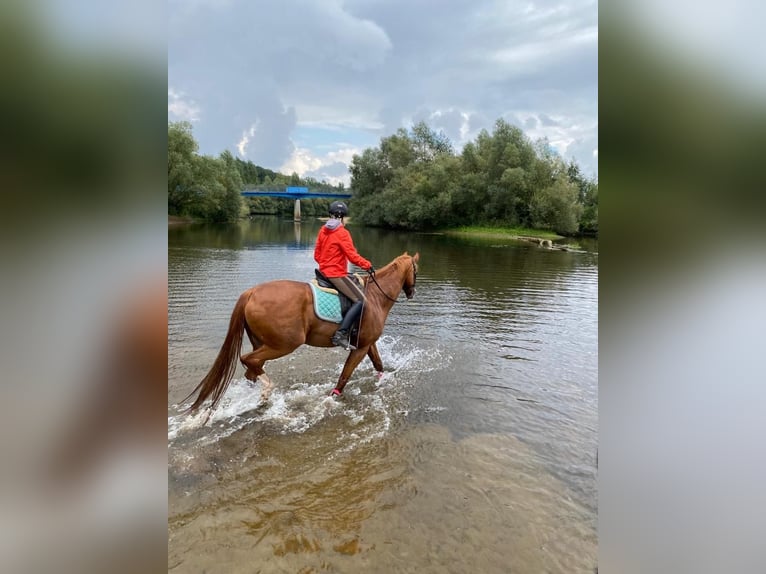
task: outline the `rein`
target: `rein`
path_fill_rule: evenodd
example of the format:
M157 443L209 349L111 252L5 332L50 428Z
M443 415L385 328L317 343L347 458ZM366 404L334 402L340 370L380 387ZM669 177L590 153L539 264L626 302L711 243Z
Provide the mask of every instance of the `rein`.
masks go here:
M378 288L383 295L389 300L393 302L397 302L397 299L393 298L390 297L382 288L377 281L374 274L370 274L370 277L373 282Z
M377 281L375 274L371 273L370 277L373 282L378 288L383 295L390 301L396 303L398 299L390 297L382 288ZM414 261L412 263L415 282L417 281L417 273ZM414 288L414 283L413 286Z

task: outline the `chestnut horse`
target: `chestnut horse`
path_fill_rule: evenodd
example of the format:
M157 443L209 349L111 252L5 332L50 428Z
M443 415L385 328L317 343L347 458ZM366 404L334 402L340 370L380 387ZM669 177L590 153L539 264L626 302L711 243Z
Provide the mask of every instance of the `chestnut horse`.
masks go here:
M303 344L319 347L333 347L331 339L339 324L320 319L315 315L311 288L307 283L288 280L275 280L252 287L241 294L234 308L227 333L218 355L210 371L184 401L198 392L198 396L186 412L196 412L208 398L212 397L211 411L217 406L233 377L245 332L253 345L253 351L239 357L246 369L245 377L252 381L262 380L261 400L267 401L273 385L263 368L265 362L290 354ZM381 335L389 312L402 289L409 300L414 296L419 256L419 252L412 256L405 252L387 265L365 279L366 302L362 312L357 340L352 342L357 347L350 352L337 383L331 394L337 396L341 394L352 373L365 356L369 357L378 374L382 376L383 366L375 343Z

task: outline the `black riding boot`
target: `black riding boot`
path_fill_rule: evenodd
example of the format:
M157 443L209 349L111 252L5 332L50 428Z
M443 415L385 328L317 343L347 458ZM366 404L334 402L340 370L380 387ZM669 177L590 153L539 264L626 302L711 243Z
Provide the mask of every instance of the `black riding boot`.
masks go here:
M355 348L350 344L349 337L349 330L359 317L361 313L364 302L362 301L358 301L353 304L344 317L340 326L332 338L333 345L345 348L346 350Z

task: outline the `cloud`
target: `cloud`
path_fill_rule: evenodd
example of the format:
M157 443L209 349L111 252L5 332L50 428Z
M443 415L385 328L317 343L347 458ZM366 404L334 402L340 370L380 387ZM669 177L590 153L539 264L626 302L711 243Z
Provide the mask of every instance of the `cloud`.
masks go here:
M340 148L321 155L316 155L309 149L296 147L290 157L279 169L283 173L290 174L294 172L303 177L311 177L321 181L326 181L335 185L342 183L347 186L350 184L349 166L354 155L359 154L363 151L357 148Z
M581 167L584 174L594 176L598 174L598 144L597 137L587 136L587 135L573 141L567 146L566 152L566 156L575 160Z
M310 171L318 169L322 164L322 160L312 155L309 149L301 148L296 148L288 160L280 167L280 171L290 174L294 172L301 176Z
M412 119L412 125L420 121L425 121L429 127L437 132L443 132L450 140L454 147L458 147L461 143L465 143L464 138L468 130L468 116L466 113L454 108L430 110L422 109L418 110Z
M277 165L292 154L295 146L289 137L296 125L295 109L290 108L285 110L270 106L268 101L261 101L259 106L253 113L255 119L241 132L237 145L237 149L241 157L251 160L258 165L267 167Z
M237 149L241 157L246 158L247 148L251 138L255 135L258 126L258 122L256 122L247 130L243 133L242 138L237 145Z
M187 121L194 122L199 120L200 116L200 108L193 101L186 99L183 93L180 93L169 87L168 92L168 113L169 119L180 121Z
M554 127L559 125L559 122L555 120L546 114L541 112L538 117L541 124L546 127Z
M235 148L258 165L275 168L288 160L295 151L290 139L296 127L299 109L302 121L320 123L332 119L353 118L352 123L368 126L375 122L374 112L365 109L368 96L354 89L354 80L381 65L392 46L384 30L374 22L351 15L339 1L288 1L280 3L262 3L233 0L226 2L198 1L191 4L172 1L168 38L168 81L204 104L206 118L194 129L203 153L214 153ZM323 118L314 116L312 110L324 110Z
M457 149L501 117L524 119L519 125L537 134L548 128L551 138L570 147L575 141L597 138L597 5L591 0L575 0L565 5L548 0L531 4L499 3L488 0L452 4L450 9L434 10L432 5L401 0L374 3L367 0L284 0L280 3L200 0L190 3L171 0L168 42L168 83L203 110L194 128L202 151L209 154L240 147L253 162L274 169L294 161L301 127L337 129L341 138L352 129L375 142L418 119L425 119L433 129L444 131ZM311 157L322 157L327 151L310 146Z
M334 184L342 183L347 186L350 184L349 166L345 163L341 162L335 162L335 163L324 165L319 169L308 172L305 175L312 177L321 181L327 181Z

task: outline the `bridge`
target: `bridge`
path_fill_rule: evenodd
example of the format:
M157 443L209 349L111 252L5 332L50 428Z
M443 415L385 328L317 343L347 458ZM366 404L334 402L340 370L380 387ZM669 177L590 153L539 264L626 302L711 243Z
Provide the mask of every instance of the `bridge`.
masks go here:
M309 192L308 187L297 187L287 186L284 191L277 191L267 190L263 191L257 190L246 190L241 192L241 195L247 197L270 197L289 198L295 200L294 209L294 221L301 221L300 199L315 199L319 198L336 199L347 199L352 197L352 193Z

